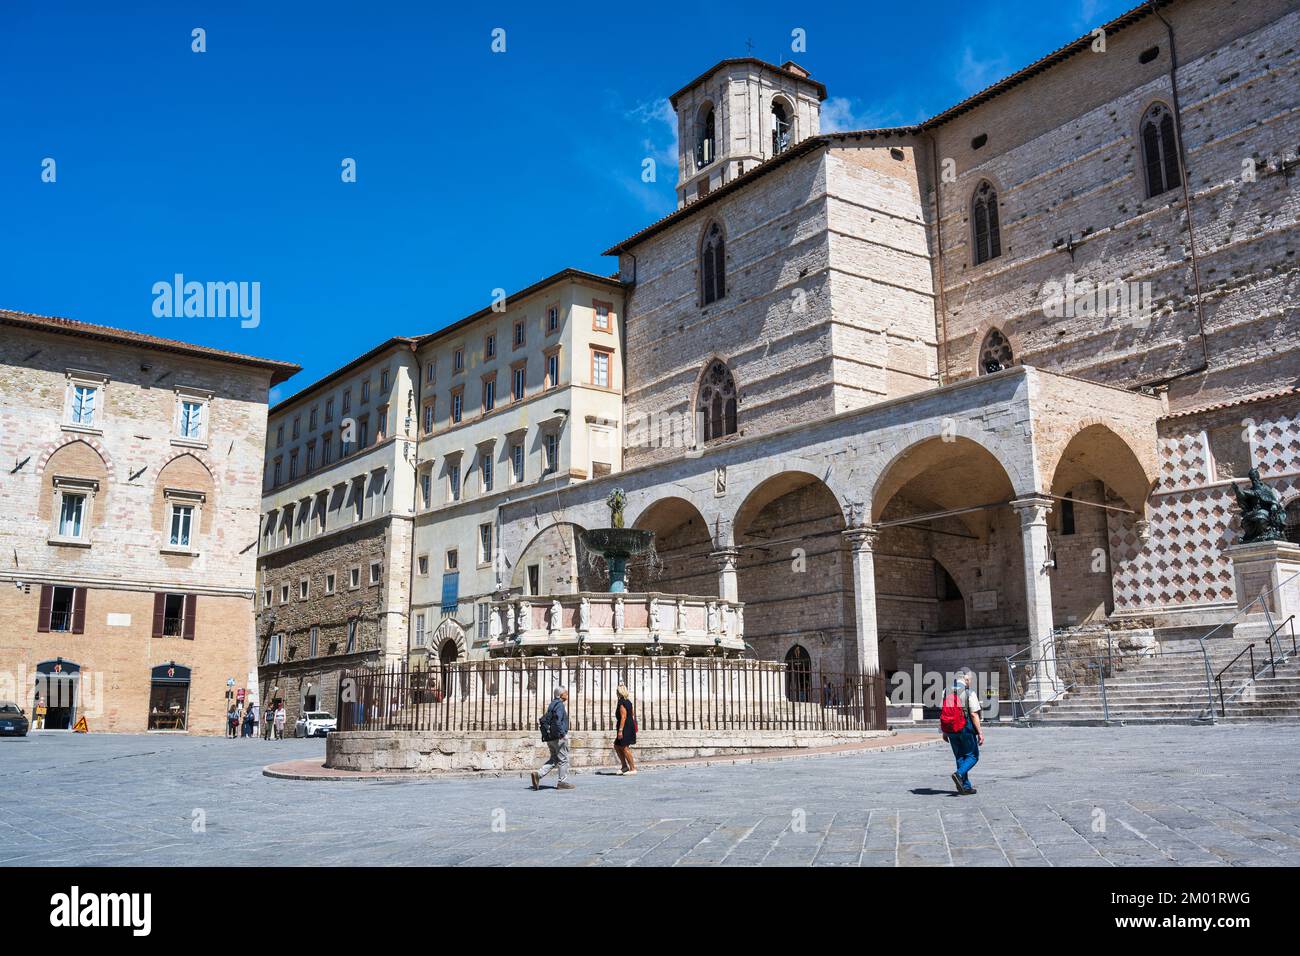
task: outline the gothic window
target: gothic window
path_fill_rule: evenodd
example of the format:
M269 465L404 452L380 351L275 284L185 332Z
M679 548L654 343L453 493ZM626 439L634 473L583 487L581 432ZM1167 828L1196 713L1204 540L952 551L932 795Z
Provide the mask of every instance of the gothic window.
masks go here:
M725 266L725 240L720 226L715 221L706 228L700 251L701 297L701 305L708 305L724 297L726 293Z
M974 263L979 264L998 257L1000 253L1000 237L997 195L992 185L986 181L982 181L973 195L971 217L973 231L974 253Z
M706 372L700 387L698 410L703 419L704 440L708 441L737 433L736 411L737 401L734 378L726 364L719 360L712 363Z
M772 139L772 149L773 155L778 155L790 145L792 137L792 113L786 104L780 100L773 100L771 111Z
M1147 196L1152 197L1179 186L1181 182L1173 117L1171 112L1164 104L1156 103L1149 108L1143 118L1140 126L1143 160L1146 176Z
M695 153L696 167L701 168L705 167L712 163L715 157L715 112L711 105L706 104L701 110L698 116L697 121Z
M1012 366L1014 362L1013 352L1009 343L999 329L995 328L988 332L981 347L979 361L979 374L990 374L1001 371Z

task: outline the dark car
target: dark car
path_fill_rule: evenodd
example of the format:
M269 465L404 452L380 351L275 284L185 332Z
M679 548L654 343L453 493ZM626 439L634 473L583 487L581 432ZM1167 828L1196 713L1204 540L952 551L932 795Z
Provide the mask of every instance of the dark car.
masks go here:
M26 736L29 728L29 721L22 708L12 702L0 701L0 736Z

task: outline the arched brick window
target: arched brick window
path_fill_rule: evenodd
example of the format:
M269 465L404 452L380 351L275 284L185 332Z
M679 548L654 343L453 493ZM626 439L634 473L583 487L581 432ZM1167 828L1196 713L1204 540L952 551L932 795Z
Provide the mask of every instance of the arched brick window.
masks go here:
M726 293L725 262L725 241L722 229L716 221L706 227L701 243L700 252L701 304L708 305L724 297Z
M972 225L972 239L974 250L974 263L979 264L998 257L1000 253L1000 236L997 195L996 191L988 181L982 181L976 189L972 199L971 219Z
M1163 103L1155 103L1144 114L1140 127L1143 160L1146 178L1147 197L1152 197L1181 185L1175 128L1172 113Z
M726 364L716 359L708 368L701 383L697 408L703 419L704 440L708 441L737 433L737 398L734 377Z
M979 374L983 375L998 372L1010 367L1014 364L1014 356L1010 345L1003 333L997 328L993 328L987 334L981 346L979 360Z

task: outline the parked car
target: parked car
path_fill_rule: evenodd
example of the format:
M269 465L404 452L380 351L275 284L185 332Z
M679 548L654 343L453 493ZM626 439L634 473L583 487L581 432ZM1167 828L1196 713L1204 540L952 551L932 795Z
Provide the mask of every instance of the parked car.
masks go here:
M323 737L336 729L336 718L328 712L307 712L299 717L295 725L294 737Z
M29 719L21 707L15 703L7 701L0 701L0 735L7 736L26 736L29 728Z

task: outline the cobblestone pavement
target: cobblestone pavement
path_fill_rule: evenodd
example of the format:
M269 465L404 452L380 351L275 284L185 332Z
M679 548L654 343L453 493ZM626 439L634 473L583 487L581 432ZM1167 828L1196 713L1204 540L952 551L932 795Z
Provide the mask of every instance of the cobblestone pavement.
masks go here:
M596 772L577 773L575 790L532 792L520 778L392 781L289 781L262 776L264 764L323 754L323 741L271 741L159 736L36 734L24 739L0 739L0 865L409 865L883 865L1101 866L1124 865L1300 865L1300 727L1278 724L1263 726L992 729L973 779L980 792L968 798L952 794L950 753L943 747L717 766L662 768L629 778Z

